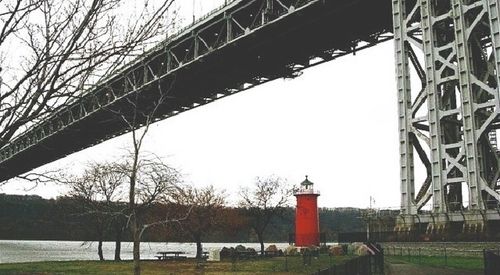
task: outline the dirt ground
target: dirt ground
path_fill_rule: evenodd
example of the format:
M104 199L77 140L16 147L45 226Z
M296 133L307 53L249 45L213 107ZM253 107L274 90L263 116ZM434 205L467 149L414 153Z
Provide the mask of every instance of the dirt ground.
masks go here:
M400 263L396 264L389 264L386 268L386 275L398 275L402 274L407 275L435 275L439 274L440 275L480 275L485 274L481 271L476 271L464 270L448 268L441 268L431 267L419 266L408 264L403 264Z

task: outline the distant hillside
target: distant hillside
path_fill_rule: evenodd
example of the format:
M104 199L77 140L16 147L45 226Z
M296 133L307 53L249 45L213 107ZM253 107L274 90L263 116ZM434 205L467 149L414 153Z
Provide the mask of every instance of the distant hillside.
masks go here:
M53 200L47 200L37 196L24 196L0 194L0 239L56 240L96 240L94 224L90 216L81 214L81 207L73 198L63 197ZM361 217L361 210L356 208L321 208L319 213L321 231L326 233L327 241L333 241L337 239L338 232L346 232L363 231L365 226ZM294 208L287 208L282 216L275 218L271 223L265 236L266 242L287 242L289 234L294 232ZM256 242L256 236L243 223L238 230L219 228L208 234L205 242ZM182 231L174 226L168 229L156 230L145 236L146 240L155 241L176 241L189 242L190 240ZM225 211L234 212L236 218L241 211L236 208L226 208ZM109 233L104 237L108 240L113 240L113 234ZM130 238L124 236L124 241Z

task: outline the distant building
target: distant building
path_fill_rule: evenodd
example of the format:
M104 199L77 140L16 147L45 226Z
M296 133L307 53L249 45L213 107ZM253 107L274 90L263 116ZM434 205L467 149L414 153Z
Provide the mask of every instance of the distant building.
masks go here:
M300 187L294 194L297 200L295 220L295 245L299 247L320 246L319 216L318 211L317 199L320 194L313 189L313 183L309 181L307 175L306 178L300 185Z

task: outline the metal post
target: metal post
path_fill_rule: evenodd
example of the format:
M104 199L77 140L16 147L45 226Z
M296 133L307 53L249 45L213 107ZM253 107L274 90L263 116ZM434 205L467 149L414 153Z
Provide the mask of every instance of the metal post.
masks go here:
M231 15L228 15L227 12L225 16L226 24L226 42L228 43L232 41L233 37L233 29L232 31L233 24L232 20L233 20Z
M488 273L488 262L486 249L483 249L483 256L484 270L484 274L487 275Z
M370 242L370 218L368 215L367 219L367 242ZM369 215L371 214L367 214Z
M285 254L285 271L288 272L288 256L289 255Z
M446 245L444 248L444 252L445 266L447 266L447 254Z
M421 264L421 248L419 248L418 251L419 264Z
M194 40L194 44L193 49L194 47L193 54L193 59L197 59L199 55L200 41L199 35L197 33L193 32L192 35Z

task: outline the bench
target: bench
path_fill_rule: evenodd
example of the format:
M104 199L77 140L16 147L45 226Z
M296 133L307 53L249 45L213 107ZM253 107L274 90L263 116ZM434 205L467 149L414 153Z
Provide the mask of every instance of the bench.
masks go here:
M185 252L181 251L161 251L156 253L159 255L154 256L159 260L170 260L185 259L188 257L184 256Z

